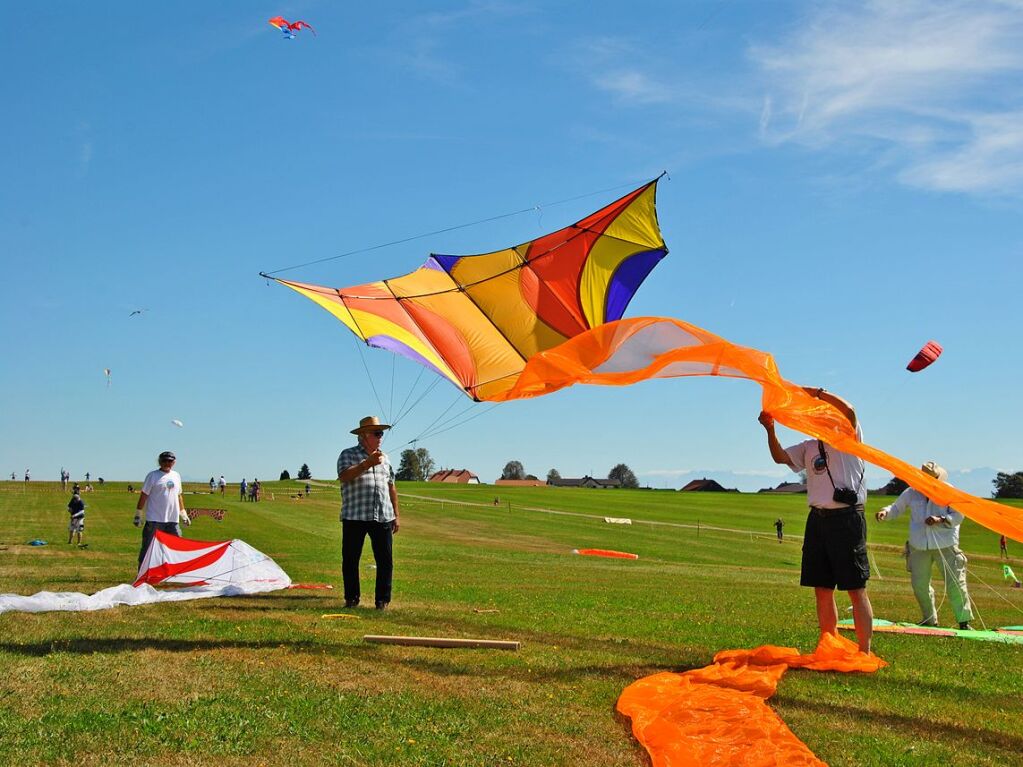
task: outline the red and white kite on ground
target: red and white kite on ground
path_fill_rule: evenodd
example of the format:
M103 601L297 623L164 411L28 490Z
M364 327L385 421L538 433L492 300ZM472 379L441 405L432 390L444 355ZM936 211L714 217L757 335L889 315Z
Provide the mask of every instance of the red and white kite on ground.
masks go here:
M157 531L144 559L135 583L114 586L90 595L70 592L40 592L31 596L0 594L0 612L93 611L124 605L135 605L226 596L248 595L288 588L291 584L290 578L272 559L238 539L214 542L191 540ZM183 588L157 589L152 585L162 583L182 584Z
M238 539L215 542L187 539L157 530L140 568L138 576L133 586L145 584L173 583L191 586L234 586L239 590L235 593L250 593L288 587L291 582L286 573L270 558ZM265 584L271 588L261 588Z

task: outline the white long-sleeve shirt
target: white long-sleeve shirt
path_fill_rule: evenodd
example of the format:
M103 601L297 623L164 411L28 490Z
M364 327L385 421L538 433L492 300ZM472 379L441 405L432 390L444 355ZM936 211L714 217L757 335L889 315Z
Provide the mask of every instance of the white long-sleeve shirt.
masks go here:
M900 517L908 507L910 511L909 544L912 548L924 550L957 546L959 542L959 531L963 518L961 513L948 506L939 506L915 489L907 487L894 503L881 509L886 512L886 521ZM928 526L925 521L930 516L942 517L943 523Z

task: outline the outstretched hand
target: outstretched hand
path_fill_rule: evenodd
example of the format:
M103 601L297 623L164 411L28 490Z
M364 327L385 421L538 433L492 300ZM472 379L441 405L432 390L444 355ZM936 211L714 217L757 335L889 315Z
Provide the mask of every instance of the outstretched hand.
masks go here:
M774 418L770 414L762 410L758 418L759 423L765 427L766 429L770 429L774 427L775 422Z

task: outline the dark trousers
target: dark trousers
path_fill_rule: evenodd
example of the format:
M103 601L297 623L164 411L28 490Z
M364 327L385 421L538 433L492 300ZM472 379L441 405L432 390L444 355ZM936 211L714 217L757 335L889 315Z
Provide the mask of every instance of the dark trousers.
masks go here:
M158 530L181 537L181 532L179 524L175 522L163 523L158 522L146 521L142 530L142 542L138 558L139 569L155 535L155 531Z
M393 536L390 522L342 520L342 571L345 601L359 600L361 594L359 572L359 566L366 534L369 534L376 567L375 602L391 602L393 566L392 548Z

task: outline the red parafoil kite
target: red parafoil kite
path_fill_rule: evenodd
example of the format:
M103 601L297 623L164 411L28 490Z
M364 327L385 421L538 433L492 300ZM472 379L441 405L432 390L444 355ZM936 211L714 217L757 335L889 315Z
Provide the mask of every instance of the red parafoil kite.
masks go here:
M907 370L911 372L918 372L924 369L933 363L941 354L943 350L941 345L934 341L928 341L907 365Z
M284 35L286 39L294 39L295 33L304 28L308 29L316 36L315 30L307 23L301 20L293 22L289 22L281 16L277 16L267 20L271 25L279 29Z

